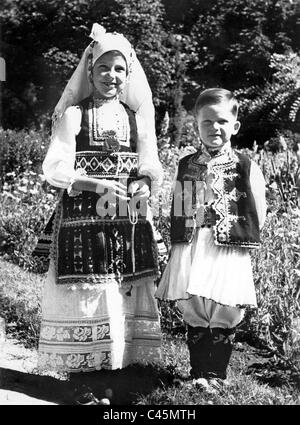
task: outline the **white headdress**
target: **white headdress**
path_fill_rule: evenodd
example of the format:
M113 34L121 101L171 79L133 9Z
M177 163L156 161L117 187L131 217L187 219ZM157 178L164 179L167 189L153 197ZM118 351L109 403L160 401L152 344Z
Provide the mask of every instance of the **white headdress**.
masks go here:
M104 27L95 23L92 28L90 36L93 40L85 50L78 65L66 86L62 95L54 110L53 119L55 120L60 118L68 106L77 104L92 93L92 85L90 79L91 68L99 57L105 53L112 50L117 50L121 52L126 59L128 70L128 79L124 90L120 95L120 99L136 112L146 99L152 100L152 94L146 76L133 48L130 43L122 34L115 33L107 33Z

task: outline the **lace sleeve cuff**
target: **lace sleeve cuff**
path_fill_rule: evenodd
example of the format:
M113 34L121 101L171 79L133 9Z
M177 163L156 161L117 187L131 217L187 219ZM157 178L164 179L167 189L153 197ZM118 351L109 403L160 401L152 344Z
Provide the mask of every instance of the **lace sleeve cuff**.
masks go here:
M74 173L74 174L70 181L69 185L67 189L67 194L68 192L69 197L75 197L82 193L82 191L78 191L73 189L73 185L77 178L81 176L86 176L87 174L85 170L81 168L78 168Z

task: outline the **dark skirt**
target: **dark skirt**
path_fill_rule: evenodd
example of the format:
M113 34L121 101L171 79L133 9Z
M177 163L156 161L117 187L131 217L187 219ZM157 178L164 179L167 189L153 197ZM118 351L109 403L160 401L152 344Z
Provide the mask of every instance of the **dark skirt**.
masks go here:
M57 284L74 283L105 283L117 279L121 283L136 281L148 276L157 276L158 270L157 247L151 224L143 215L139 215L136 225L130 221L128 216L120 215L118 207L114 216L99 217L96 212L99 195L89 192L85 192L74 198L68 196L65 192L57 208L54 223L54 238L52 248L56 271Z

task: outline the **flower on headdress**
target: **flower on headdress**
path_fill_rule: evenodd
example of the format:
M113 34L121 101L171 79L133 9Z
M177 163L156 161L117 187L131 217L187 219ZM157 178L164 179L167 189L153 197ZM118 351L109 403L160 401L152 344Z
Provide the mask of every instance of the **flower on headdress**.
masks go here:
M94 23L92 28L91 33L89 36L94 40L96 41L100 41L102 36L107 32L103 26L96 23Z

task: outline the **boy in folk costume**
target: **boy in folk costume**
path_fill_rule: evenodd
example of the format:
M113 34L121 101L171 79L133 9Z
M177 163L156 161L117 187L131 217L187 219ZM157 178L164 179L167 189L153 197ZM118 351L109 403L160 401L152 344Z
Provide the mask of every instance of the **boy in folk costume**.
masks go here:
M140 361L152 362L160 358L160 331L158 310L154 296L154 281L158 275L157 250L148 209L136 208L137 201L146 206L151 186L160 181L162 170L158 158L155 135L153 107L150 89L143 71L128 40L119 33L107 33L99 24L94 24L91 35L93 40L86 50L63 95L56 108L51 143L43 164L43 171L48 182L54 186L62 189L62 195L55 212L51 260L42 300L42 318L39 348L39 368L69 372L73 378L75 372L86 372L104 369L118 369ZM98 399L84 388L78 392L77 402L81 404L98 404ZM81 382L83 374L77 374Z
M244 155L233 150L231 146L231 136L237 134L241 124L237 121L238 103L230 91L219 88L212 88L202 92L196 101L195 114L202 145L197 152L183 158L179 162L171 212L171 255L156 293L157 298L167 300L178 300L177 304L187 325L187 339L190 356L191 371L190 375L194 383L207 388L225 383L227 367L230 359L236 326L240 323L244 314L244 306L257 306L249 249L258 247L260 242L260 232L266 216L265 183L263 176L257 164Z

